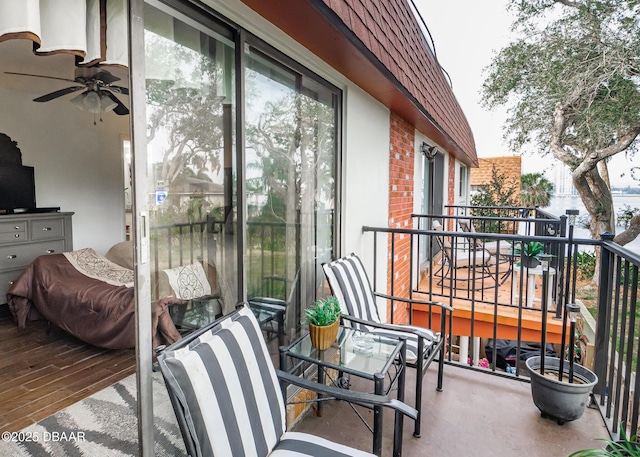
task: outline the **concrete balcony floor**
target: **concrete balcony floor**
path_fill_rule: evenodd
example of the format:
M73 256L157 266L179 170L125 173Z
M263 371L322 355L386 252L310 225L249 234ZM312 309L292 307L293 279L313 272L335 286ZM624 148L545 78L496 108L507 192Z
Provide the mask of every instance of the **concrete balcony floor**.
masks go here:
M598 410L587 408L580 419L560 425L548 418L542 418L532 400L529 383L481 373L450 365L445 366L443 392L435 391L437 366L432 365L427 372L423 387L423 409L422 436L418 438L413 437L413 421L404 418L403 456L410 457L434 456L439 457L469 456L480 457L509 457L513 456L542 457L566 457L576 450L605 446L595 438L608 438L608 432ZM323 416L319 418L309 413L293 430L313 434L371 452L372 436L346 402L329 401L324 403ZM392 456L393 411L387 409L384 414L383 456ZM409 369L407 373L407 386L415 385L414 370ZM353 388L365 388L356 379L352 378ZM413 403L413 395L407 389L407 403ZM371 419L373 414L364 408L363 415Z

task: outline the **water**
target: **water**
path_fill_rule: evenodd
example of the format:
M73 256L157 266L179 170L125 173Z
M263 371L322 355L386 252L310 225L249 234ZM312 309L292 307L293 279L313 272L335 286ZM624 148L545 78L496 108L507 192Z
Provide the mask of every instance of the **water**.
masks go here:
M585 207L579 196L554 196L551 200L550 206L543 208L543 210L558 216L564 215L567 209L577 209L581 212L579 218L584 215L588 215ZM614 195L613 198L615 213L624 207L625 204L632 208L640 208L640 194L636 195ZM574 231L574 238L591 238L589 230L580 227L577 222ZM633 241L624 247L639 254L640 252L640 236ZM616 233L621 233L625 228L621 226L616 226Z

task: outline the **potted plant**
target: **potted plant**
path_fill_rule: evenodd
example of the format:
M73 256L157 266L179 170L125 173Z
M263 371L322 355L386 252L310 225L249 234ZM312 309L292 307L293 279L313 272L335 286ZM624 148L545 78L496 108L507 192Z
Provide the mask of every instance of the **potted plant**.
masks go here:
M568 382L570 366L566 360L563 366L563 374L560 378L560 358L545 356L544 373L541 373L541 355L528 358L526 364L530 374L532 395L534 403L540 411L542 416L554 419L561 425L565 422L579 419L583 414L593 388L597 383L598 379L594 372L580 365L573 365L573 382Z
M524 242L521 248L519 247L514 250L514 254L518 255L522 254L522 258L521 261L523 266L527 268L535 268L540 264L540 260L539 256L544 253L544 244L538 241L532 241L530 242Z
M531 357L525 362L530 375L532 397L542 416L554 419L561 425L568 421L576 420L582 416L590 397L592 389L598 382L598 377L594 372L581 365L575 363L575 332L577 317L580 312L580 306L570 302L565 309L563 325L567 325L565 320L570 319L570 331L569 352L567 360L544 355ZM543 314L546 313L546 306L543 302Z
M587 449L574 452L568 457L620 457L624 456L633 457L640 457L640 442L637 441L637 437L635 436L628 438L623 428L621 428L621 435L619 440L614 440L599 438L597 439L607 444L605 448L601 448Z
M305 316L303 320L303 324L308 324L312 345L318 349L324 350L331 346L336 339L339 328L340 317L341 313L339 301L335 296L329 296L322 299L316 300L313 305L305 310Z

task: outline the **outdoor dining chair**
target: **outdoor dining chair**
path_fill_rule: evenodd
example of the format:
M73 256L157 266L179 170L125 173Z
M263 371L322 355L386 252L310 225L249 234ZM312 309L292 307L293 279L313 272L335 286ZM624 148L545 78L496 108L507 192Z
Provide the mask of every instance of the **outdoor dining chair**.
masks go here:
M417 417L417 411L402 402L385 396L351 391L318 383L275 369L271 360L259 325L252 311L243 304L234 311L165 349L158 356L158 363L166 385L188 453L192 457L295 456L370 457L374 455L309 434L286 431L286 411L283 393L289 383L338 399L368 407L380 405L389 407L411 418ZM402 442L395 454L400 456Z
M378 293L373 290L361 260L356 254L352 254L322 265L332 293L338 298L341 307L343 324L362 330L395 337L402 336L407 338L407 365L416 369L415 404L418 414L414 426L414 436L419 437L421 432L422 388L424 373L434 359L438 357L437 391L442 391L443 378L445 333L447 318L447 312L451 313L453 308L440 302L415 300ZM411 304L422 304L430 306L430 310L437 309L434 313L440 313L440 322L439 333L426 328L402 324L386 324L380 319L375 297Z
M476 290L493 288L504 283L510 275L510 269L505 270L500 267L496 268L496 257L481 245L471 244L465 249L458 249L457 243L454 247L444 234L434 236L441 253L440 266L433 275L439 279L438 285L459 289ZM441 223L437 220L433 220L432 226L435 231L442 232L443 228Z
M475 249L484 249L490 253L493 257L508 256L512 254L514 249L511 243L505 240L499 241L489 241L481 238L471 237L468 239L471 247ZM476 233L475 226L471 220L467 219L458 219L458 225L462 231L475 234Z

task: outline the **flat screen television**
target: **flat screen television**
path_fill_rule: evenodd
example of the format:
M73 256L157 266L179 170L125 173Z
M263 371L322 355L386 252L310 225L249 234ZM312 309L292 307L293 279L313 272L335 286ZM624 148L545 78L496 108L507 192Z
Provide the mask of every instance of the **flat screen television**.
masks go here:
M34 168L26 166L0 166L0 212L9 213L16 211L28 210L36 208Z

